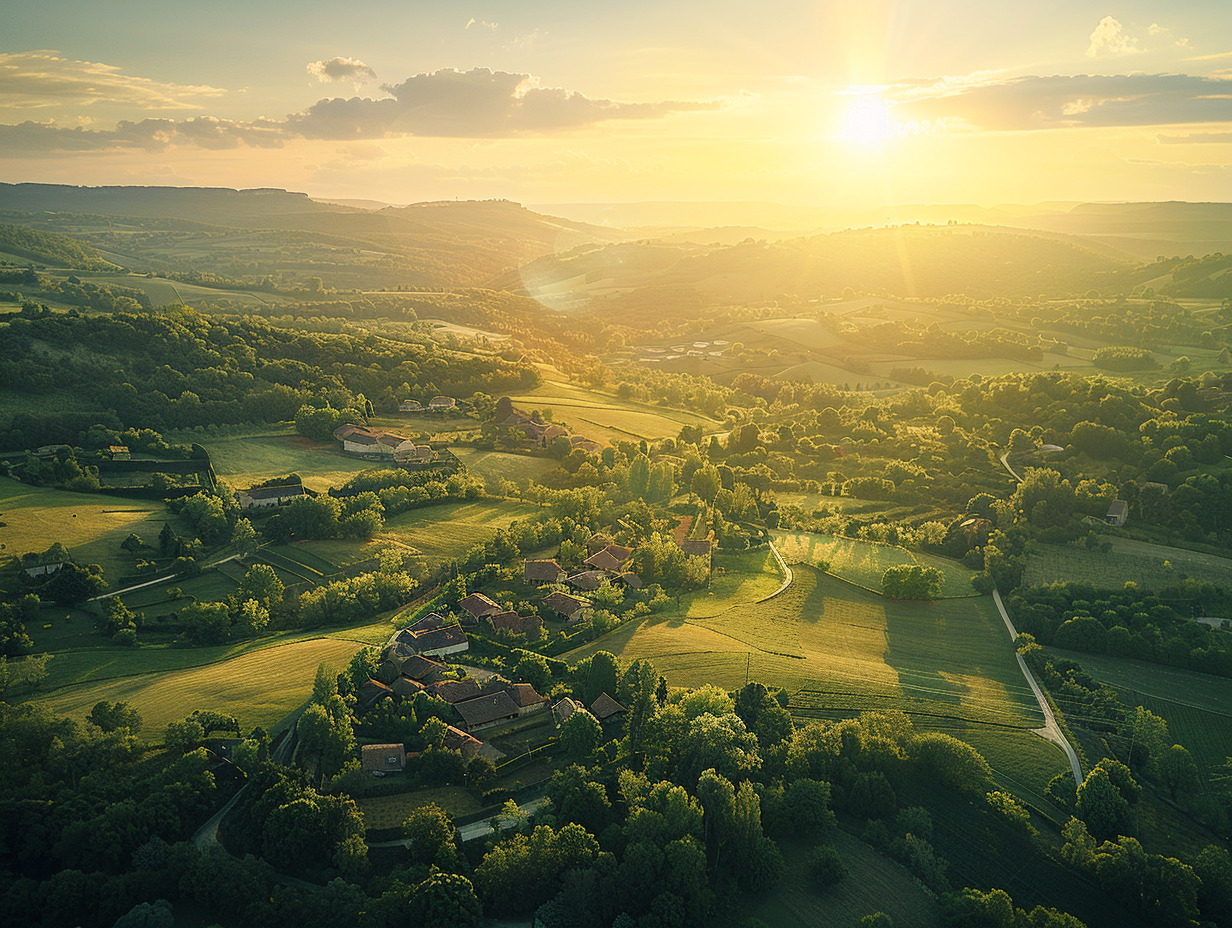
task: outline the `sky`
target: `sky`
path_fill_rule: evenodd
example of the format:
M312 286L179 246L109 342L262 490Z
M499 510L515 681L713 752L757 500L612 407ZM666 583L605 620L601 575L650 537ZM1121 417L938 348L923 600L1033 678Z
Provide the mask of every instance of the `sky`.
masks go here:
M1232 5L1225 0L1132 2L961 0L773 0L767 3L664 0L596 4L585 0L387 0L341 4L307 0L44 1L7 7L0 37L0 181L13 182L279 187L328 198L367 198L389 203L500 197L524 202L753 201L842 208L924 203L1020 204L1083 200L1232 200Z

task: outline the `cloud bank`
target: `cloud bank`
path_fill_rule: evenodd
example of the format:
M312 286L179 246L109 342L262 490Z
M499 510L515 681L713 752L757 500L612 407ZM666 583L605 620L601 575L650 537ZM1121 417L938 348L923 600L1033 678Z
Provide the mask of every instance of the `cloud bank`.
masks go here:
M410 136L472 138L494 138L568 131L605 121L657 119L672 113L719 109L721 102L662 101L650 103L628 103L592 98L570 90L539 87L537 78L527 74L475 69L468 71L446 70L419 74L399 84L381 86L387 97L324 98L304 111L284 118L244 122L208 117L180 121L156 119L119 123L114 130L70 129L32 121L14 125L0 125L0 152L79 151L133 148L156 150L175 145L193 145L204 148L275 147L291 139L357 140Z
M894 117L939 122L957 122L988 130L1035 130L1074 127L1122 127L1232 122L1232 80L1181 74L1128 74L1120 75L1056 75L970 81L947 79L900 89L894 96L898 103Z
M200 99L224 94L225 90L203 85L186 85L164 82L124 74L120 68L96 62L81 61L63 57L53 50L0 54L0 106L36 108L69 104L89 106L101 103L116 103L137 106L150 110L201 109Z

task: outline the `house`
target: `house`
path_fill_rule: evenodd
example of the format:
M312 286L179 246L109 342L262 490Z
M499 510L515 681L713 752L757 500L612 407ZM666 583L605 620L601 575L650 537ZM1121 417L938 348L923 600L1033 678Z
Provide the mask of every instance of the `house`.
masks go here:
M402 676L406 677L423 685L430 685L442 679L447 671L444 665L421 655L416 654L409 657L402 662L401 667Z
M596 699L588 709L601 723L616 715L624 713L626 709L612 697L603 691Z
M406 753L404 744L376 744L361 746L361 769L365 772L377 777L403 772L406 764Z
M557 725L562 725L574 714L578 711L586 711L584 705L580 702L570 697L564 697L551 707L551 711L554 719Z
M441 628L414 634L413 646L419 655L433 657L441 657L466 651L469 647L469 641L465 632L460 625L455 624Z
M598 590L606 576L601 570L587 570L575 574L567 578L567 584L577 590L592 592Z
M612 549L625 550L615 545L610 545L584 560L585 564L598 570L614 572L620 572L622 560L618 558L612 553Z
M129 447L125 445L113 445L108 448L108 454L111 460L116 461L127 461L131 460L131 455Z
M502 607L483 593L472 593L460 601L458 605L459 609L468 616L473 622L477 622L484 617L505 611Z
M423 410L422 404L417 400L412 399L402 400L399 406L399 412L418 412Z
M521 709L508 692L499 691L455 704L454 709L463 721L463 728L471 733L493 727L519 717Z
M643 583L638 575L631 571L626 571L621 573L616 576L616 581L622 584L628 589L635 590L639 590L643 588Z
M277 486L253 488L237 491L236 498L241 510L254 510L274 508L288 505L296 499L308 495L301 484L286 484Z
M533 583L539 585L559 582L565 572L561 566L555 559L543 560L533 560L527 559L524 564L524 582L528 584Z
M679 547L683 550L686 555L693 557L697 556L709 558L712 552L712 542L707 539L697 540L691 539L687 539L679 542Z
M382 429L349 424L338 427L333 434L336 440L340 441L344 452L392 458L397 447L407 441L407 437Z
M381 699L393 697L392 689L379 681L370 678L358 688L357 695L360 705L366 707L372 705Z
M604 447L601 443L581 436L572 436L570 441L574 449L580 449L588 453L598 453L602 451Z
M538 693L532 685L527 683L517 683L510 686L509 694L519 709L519 715L523 716L543 711L548 708L548 699Z
M605 534L598 533L588 538L585 544L587 550L588 556L593 555L613 544L613 540Z
M468 678L460 680L443 680L432 685L425 687L424 691L430 695L443 700L451 705L475 698L481 695L480 687L473 679Z
M476 757L484 757L496 764L506 756L503 752L491 745L484 743L472 735L453 726L448 726L446 732L443 743L444 748L459 751L462 755L464 762L468 764Z
M388 656L380 662L375 677L380 682L390 686L401 676L401 669L399 663Z
M429 403L429 408L433 410L439 410L443 411L455 407L457 404L455 399L451 397L442 395L432 397Z
M485 617L495 631L517 634L522 631L522 620L516 611L505 611Z
M33 577L42 576L56 572L63 567L65 562L56 562L45 564L38 564L24 567L24 571L28 576Z
M1118 499L1111 503L1105 517L1104 521L1108 524L1114 526L1123 526L1127 520L1128 514L1128 506L1126 501Z
M390 684L392 692L396 695L405 699L412 698L419 692L426 688L423 684L409 677L401 675Z
M448 624L456 624L453 620L448 621L437 613L433 612L424 616L402 631L414 634L426 631L431 631L443 627Z
M560 592L553 592L541 601L541 606L560 616L570 622L575 622L583 618L585 613L592 608L592 604L587 600L568 594Z

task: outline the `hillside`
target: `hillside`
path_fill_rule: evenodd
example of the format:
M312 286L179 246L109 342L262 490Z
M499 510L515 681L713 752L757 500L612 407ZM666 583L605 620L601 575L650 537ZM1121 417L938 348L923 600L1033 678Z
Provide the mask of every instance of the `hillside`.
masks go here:
M80 238L118 262L143 270L185 273L201 270L257 284L266 275L293 282L319 276L327 287L383 289L474 285L521 263L587 242L612 242L622 237L618 232L536 213L509 201L434 202L372 211L315 201L302 194L278 190L235 190L220 188L92 187L22 184L0 186L0 210L10 222Z
M116 270L116 265L106 259L94 249L68 236L36 230L20 226L0 224L0 256L10 256L53 267L95 271Z

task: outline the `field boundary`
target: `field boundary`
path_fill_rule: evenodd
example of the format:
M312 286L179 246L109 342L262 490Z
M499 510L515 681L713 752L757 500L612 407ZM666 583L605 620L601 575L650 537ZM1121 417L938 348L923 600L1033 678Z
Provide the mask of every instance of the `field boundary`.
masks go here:
M777 597L788 589L794 580L794 574L777 549L772 539L768 539L769 549L774 556L784 576L784 580L777 590L765 597L756 601L758 604L766 602Z

